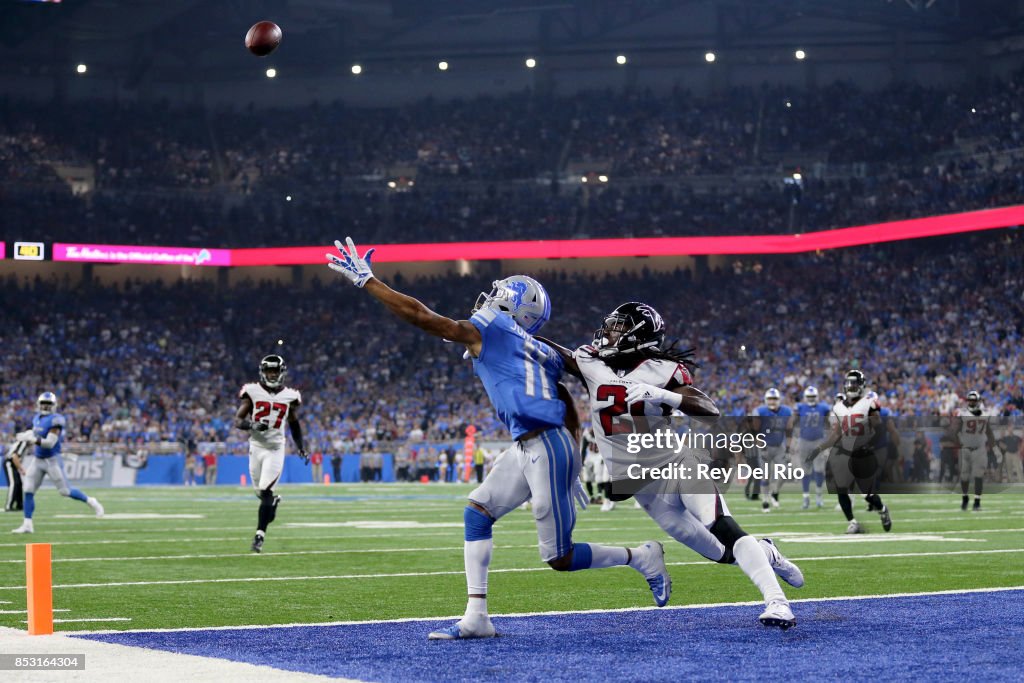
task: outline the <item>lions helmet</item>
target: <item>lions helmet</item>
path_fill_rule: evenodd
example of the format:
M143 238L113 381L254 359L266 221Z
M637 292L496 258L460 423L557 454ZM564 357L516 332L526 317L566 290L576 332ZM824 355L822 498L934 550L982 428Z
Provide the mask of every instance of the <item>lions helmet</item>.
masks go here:
M550 318L550 302L547 292L541 284L531 277L523 275L514 275L493 282L491 293L480 292L472 312L484 309L489 309L506 313L529 334L535 334Z
M646 304L637 302L629 302L619 306L604 319L602 327L595 332L594 344L600 357L607 357L638 352L645 349L657 349L663 344L665 337L665 326L662 317L654 308Z
M970 411L975 412L980 411L981 401L980 393L973 390L967 393L966 400L967 406Z
M57 396L52 392L47 391L40 394L37 400L37 407L39 414L46 415L52 414L56 411L57 403Z
M259 374L261 383L268 388L275 389L283 385L285 375L287 368L283 359L280 355L272 354L263 358L260 363Z
M847 400L852 399L858 399L862 396L866 386L866 380L863 372L859 370L850 370L846 375L844 383L844 393Z
M777 406L781 401L781 392L776 388L770 388L765 393L764 397L765 403L771 407Z
M816 387L812 386L809 386L805 388L803 395L804 401L807 404L814 404L818 402L819 398L819 393Z

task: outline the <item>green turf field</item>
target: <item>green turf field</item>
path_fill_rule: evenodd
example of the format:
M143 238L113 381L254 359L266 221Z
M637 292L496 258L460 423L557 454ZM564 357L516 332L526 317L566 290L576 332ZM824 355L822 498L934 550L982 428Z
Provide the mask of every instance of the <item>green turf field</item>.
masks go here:
M108 517L96 520L85 505L62 498L50 487L37 495L36 534L23 538L7 532L20 524L20 513L3 513L0 546L0 625L24 628L24 542L53 543L54 606L59 630L166 628L318 622L455 615L463 611L465 587L462 572L462 510L469 485L409 485L282 486L283 501L261 556L249 552L258 503L250 491L235 487L96 490ZM801 590L786 589L791 598L863 595L1024 585L1024 497L1011 493L987 496L982 513L960 512L958 494L887 496L893 515L894 531L884 534L876 518L858 498L857 517L869 530L864 536L844 537L845 521L829 496L824 510L800 511L799 493L783 492L783 508L766 515L739 495L728 497L733 515L751 534L773 537L783 551L802 566L808 584ZM489 604L492 614L633 607L651 605L650 593L639 575L627 568L558 574L539 562L532 516L519 510L496 524ZM576 540L633 546L649 539L664 540L674 582L672 605L758 600L758 593L737 568L711 564L668 538L630 501L605 514L593 506L579 515Z

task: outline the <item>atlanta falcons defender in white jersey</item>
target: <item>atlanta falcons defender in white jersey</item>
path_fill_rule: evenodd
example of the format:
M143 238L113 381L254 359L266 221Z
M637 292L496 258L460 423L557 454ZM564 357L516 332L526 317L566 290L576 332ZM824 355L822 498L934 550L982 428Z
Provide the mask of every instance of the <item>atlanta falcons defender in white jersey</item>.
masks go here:
M849 491L855 480L870 508L879 512L883 529L888 532L891 528L891 515L876 491L877 484L882 465L876 453L874 443L882 428L878 395L872 391L867 391L865 376L860 370L851 370L846 374L842 398L836 401L829 417L830 430L824 441L810 451L810 459L833 447L829 458L840 506L848 522L847 534L862 533L863 529L854 517Z
M950 435L960 446L960 480L962 492L962 500L961 509L967 511L969 499L968 493L970 480L974 480L975 497L972 510L981 510L981 499L984 476L988 461L987 452L994 447L995 440L990 421L993 416L989 411L983 410L982 401L978 391L970 391L966 398L966 407L958 410L950 426Z
M603 326L596 332L593 345L582 346L574 352L554 344L566 361L566 370L584 380L590 395L591 417L597 443L606 462L623 461L623 443L612 436L634 430L634 424L616 418L624 415L653 418L669 416L675 411L698 417L718 418L719 412L712 400L692 385L690 351L678 351L674 344L663 350L665 337L664 322L656 310L646 304L631 302L620 306L605 318ZM658 525L675 539L711 560L727 564L737 563L763 594L767 606L759 620L765 625L789 629L796 621L776 577L776 572L793 586L803 586L803 577L798 567L784 557L769 539L758 541L744 532L731 516L724 499L712 482L707 482L700 493L683 490L684 482L674 482L668 490L635 493L636 499Z
M260 500L257 529L251 548L255 552L261 552L267 527L275 518L280 496L275 495L273 488L279 479L283 468L286 443L284 428L286 421L300 457L308 464L298 412L301 401L300 391L284 386L286 366L280 355L269 355L260 360L260 382L244 384L239 395L242 402L235 416L235 425L238 429L249 432L249 469L252 483Z

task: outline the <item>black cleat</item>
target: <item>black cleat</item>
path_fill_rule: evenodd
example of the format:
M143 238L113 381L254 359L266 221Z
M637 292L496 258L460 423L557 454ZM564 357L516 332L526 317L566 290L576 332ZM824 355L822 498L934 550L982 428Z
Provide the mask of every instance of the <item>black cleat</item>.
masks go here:
M962 499L961 510L963 511L967 511L968 509L968 505L969 499L967 496L963 496Z
M973 511L979 511L981 510L981 506L980 499L975 499L972 508Z
M251 546L251 550L256 553L261 553L264 540L264 536L257 534L254 538L253 542Z
M884 504L880 512L879 512L883 529L887 532L891 530L892 524L891 517L887 508Z

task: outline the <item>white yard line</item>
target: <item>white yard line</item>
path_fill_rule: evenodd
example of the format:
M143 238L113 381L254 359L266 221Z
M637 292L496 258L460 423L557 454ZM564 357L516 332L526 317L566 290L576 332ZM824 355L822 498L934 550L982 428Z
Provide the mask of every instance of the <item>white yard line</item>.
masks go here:
M222 583L252 583L290 581L351 580L459 575L463 575L463 570L438 570L440 571L304 576L273 576L143 581L64 584L54 584L52 589L85 588L100 588L134 586L215 584ZM808 557L793 557L789 559L799 562L818 561L845 561L859 559L875 559L964 555L978 555L1024 553L1024 548L1013 549L973 550L938 552L881 553L854 555L839 555ZM490 573L549 572L549 567L535 567L490 569ZM667 566L717 566L714 562L704 561L668 562ZM24 590L25 586L0 586L0 591Z
M67 635L80 635L85 636L103 634L140 632L145 633L163 633L308 627L341 626L419 622L432 622L442 620L457 620L462 618L462 614L456 615L424 617L411 617L376 620L359 620L307 623L255 624L227 626L166 628L121 630L62 632ZM614 613L685 610L742 606L762 606L763 601L738 601L715 603L677 605L662 607L649 606L621 608L551 611L499 614L491 614L496 618L508 618ZM840 601L853 601L927 596L1024 591L1024 586L995 587L866 595L823 597L792 600L794 604Z
M105 557L54 557L52 563L80 562L218 559L245 557L259 557L245 550L232 553ZM371 548L346 548L296 551L264 552L261 556L319 555L463 551L463 545L439 547ZM942 532L908 532L894 535L868 535L853 537L835 534L834 543L861 542L882 542L894 539L898 542L916 542L915 536L921 536L920 542L934 542ZM53 542L54 546L148 543L166 541L166 539L126 540L113 540ZM787 543L823 543L824 534L791 535L781 533L776 536ZM956 535L1024 532L1024 528L996 529L976 529L944 532ZM186 538L175 538L175 544L189 544L205 542L241 542L239 537L205 538ZM362 540L341 536L296 537L288 535L286 540ZM603 540L607 544L621 545L640 544L645 540ZM522 549L535 548L536 544L494 546L498 549ZM2 559L0 564L24 564L24 559ZM968 539L952 538L948 542L968 542ZM615 529L608 529L604 531L626 531ZM672 543L674 539L666 538L667 542ZM416 537L428 535L416 533ZM19 546L24 544L0 544ZM979 542L971 538L970 542Z
M50 682L135 680L150 683L180 683L184 681L203 683L222 683L226 681L259 681L263 683L317 683L329 681L356 682L344 679L336 679L215 658L201 657L72 637L59 633L47 636L28 636L24 631L0 627L0 651L9 654L84 654L86 661L86 671L36 671L21 680ZM6 680L19 680L15 678L6 677Z

